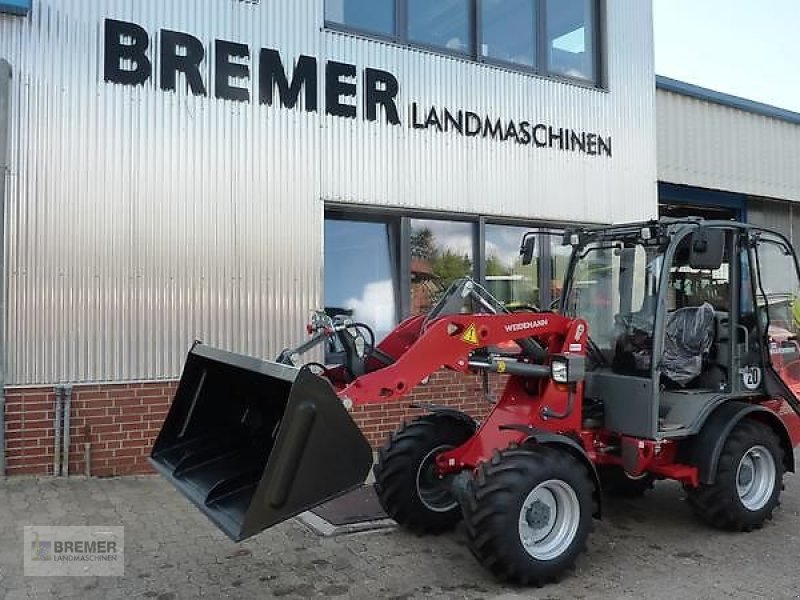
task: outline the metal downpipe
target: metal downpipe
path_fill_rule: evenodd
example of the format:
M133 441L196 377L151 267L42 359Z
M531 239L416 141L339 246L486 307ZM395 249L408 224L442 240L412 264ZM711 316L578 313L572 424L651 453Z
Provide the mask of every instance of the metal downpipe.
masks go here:
M63 401L63 386L58 385L54 387L55 395L54 426L54 446L53 469L53 476L58 477L61 473L61 455L62 447L61 443L62 425Z
M6 331L7 306L6 301L5 240L5 203L6 175L9 169L8 161L10 106L10 84L12 73L10 64L5 59L0 59L0 476L6 476L6 441L5 437L6 427L5 411L6 401L5 391L7 354Z
M63 476L69 476L69 458L70 436L71 405L73 389L72 385L67 385L63 387L65 399L64 404L63 432L62 473Z

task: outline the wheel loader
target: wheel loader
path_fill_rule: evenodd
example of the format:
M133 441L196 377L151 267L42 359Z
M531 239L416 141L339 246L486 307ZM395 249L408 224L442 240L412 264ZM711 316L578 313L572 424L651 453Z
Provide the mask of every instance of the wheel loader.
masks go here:
M612 226L570 229L562 237L572 254L557 311L510 310L472 279L456 280L427 314L410 317L378 343L369 327L346 315L315 313L308 329L309 341L266 361L196 343L190 350L172 406L150 454L153 466L233 540L240 541L362 484L371 467L382 508L401 526L420 534L444 532L463 520L468 545L477 560L501 581L540 585L559 578L585 549L593 520L601 517L604 498L613 494L638 495L663 478L680 481L698 518L714 527L741 532L761 527L777 507L785 473L795 471L793 448L800 442L800 359L796 324L786 308L800 293L797 261L789 241L778 233L736 222L693 219L666 219ZM348 412L353 406L407 401L408 394L439 369L503 378L503 390L481 422L450 407L419 404L425 415L402 425L380 450L373 468L373 452ZM303 363L303 355L318 344L334 344L344 358L340 364ZM538 234L528 233L522 239L520 263L530 264Z

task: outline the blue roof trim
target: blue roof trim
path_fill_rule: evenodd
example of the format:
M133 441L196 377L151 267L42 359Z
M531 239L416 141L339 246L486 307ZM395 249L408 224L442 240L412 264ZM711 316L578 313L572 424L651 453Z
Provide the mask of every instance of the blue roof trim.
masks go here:
M770 105L723 93L662 76L656 76L656 87L663 90L734 108L744 111L800 125L800 113L795 112Z

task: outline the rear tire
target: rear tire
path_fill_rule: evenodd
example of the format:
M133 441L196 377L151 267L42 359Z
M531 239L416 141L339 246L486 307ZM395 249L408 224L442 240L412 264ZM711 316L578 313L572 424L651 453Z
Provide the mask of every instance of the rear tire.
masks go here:
M566 570L573 566L579 553L584 550L592 525L594 485L585 466L569 453L558 449L539 446L531 448L512 448L496 453L490 461L479 466L476 476L470 483L463 506L468 544L475 557L497 578L510 583L542 585L556 579Z
M766 425L753 420L744 420L735 427L726 441L719 459L715 483L688 489L688 500L697 515L704 521L717 528L735 531L748 531L762 527L766 520L772 518L772 514L779 501L784 471L783 452L778 438L772 429Z
M625 498L632 498L641 497L647 491L653 488L654 484L654 478L652 474L646 473L639 477L633 478L626 473L622 467L615 465L602 465L598 467L598 475L600 479L603 492L609 496Z
M446 415L435 414L424 416L404 425L395 432L379 452L378 461L374 468L376 493L385 512L401 526L416 533L439 533L452 529L463 517L457 501L443 481L439 480L435 470L435 457L442 452L460 446L475 434L475 425L469 421Z

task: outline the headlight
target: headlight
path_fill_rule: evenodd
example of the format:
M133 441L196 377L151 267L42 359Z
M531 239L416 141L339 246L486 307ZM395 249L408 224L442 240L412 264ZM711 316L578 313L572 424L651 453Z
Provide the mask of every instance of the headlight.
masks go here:
M557 383L565 384L568 383L575 383L582 380L585 374L585 361L584 356L568 354L566 355L557 355L552 357L551 362L551 378Z
M551 376L554 381L558 383L567 383L569 373L568 364L566 361L553 359L551 363Z

